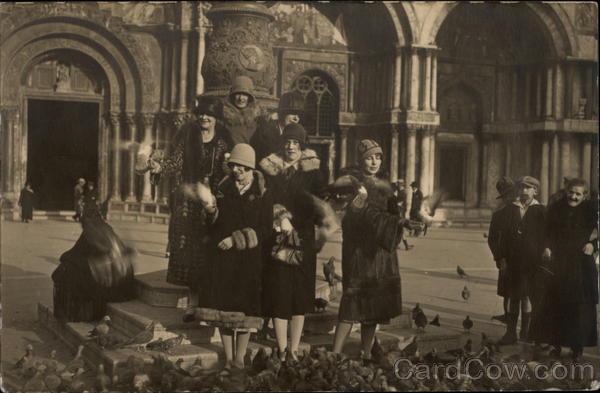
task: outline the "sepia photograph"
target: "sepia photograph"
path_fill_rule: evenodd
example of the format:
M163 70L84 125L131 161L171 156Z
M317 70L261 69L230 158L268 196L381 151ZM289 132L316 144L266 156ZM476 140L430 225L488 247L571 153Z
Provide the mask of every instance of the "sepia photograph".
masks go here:
M6 392L327 392L600 390L599 298L599 129L598 3L589 1L54 1L0 2L0 388Z

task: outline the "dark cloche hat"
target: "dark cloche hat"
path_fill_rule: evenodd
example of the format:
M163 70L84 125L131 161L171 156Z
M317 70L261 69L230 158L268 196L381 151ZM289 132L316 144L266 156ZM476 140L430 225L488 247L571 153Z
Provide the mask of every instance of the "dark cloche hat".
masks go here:
M499 194L499 196L495 199L499 199L503 197L514 190L515 186L514 181L509 177L505 176L498 180L496 184L496 188Z
M218 119L223 119L223 105L221 100L217 97L201 95L196 98L196 104L192 112L196 115L207 114L214 117Z
M294 114L301 115L304 111L304 98L299 92L294 91L283 94L279 100L278 113L282 115L289 114Z
M306 141L306 132L303 126L299 124L295 123L290 123L284 127L281 137L282 142L288 139L293 139L298 140L303 145Z

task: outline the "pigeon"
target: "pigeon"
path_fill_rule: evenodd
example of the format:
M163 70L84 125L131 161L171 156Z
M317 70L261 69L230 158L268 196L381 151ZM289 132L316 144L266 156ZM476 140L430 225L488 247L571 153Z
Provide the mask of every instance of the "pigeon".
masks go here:
M104 316L100 322L95 328L88 332L88 337L92 337L93 338L106 335L110 332L110 328L109 324L111 320L110 316L106 315L107 316Z
M457 273L460 277L461 278L465 278L469 277L467 273L465 272L463 268L461 268L458 264L456 269Z
M323 264L323 272L325 279L328 283L330 287L335 287L336 281L340 281L342 280L341 276L338 275L335 270L335 258L333 255L328 261L328 262Z
M488 238L488 234L487 233L483 233L483 237L486 238Z
M164 340L160 336L157 341L151 342L146 345L147 349L170 353L173 348L182 344L187 337L184 333L177 336Z
M34 357L34 350L32 345L31 344L27 344L26 348L26 352L16 363L14 367L14 369L23 369L32 362L32 361Z
M154 331L156 323L153 319L141 332L140 332L134 336L119 345L119 347L122 347L130 345L137 345L136 350L140 351L140 348L146 349L146 345L153 340L154 336Z
M424 329L428 322L428 320L426 316L422 310L416 315L416 316L414 320L415 324L416 325L418 330L420 330L424 331Z
M470 297L470 291L467 287L466 284L461 293L462 298L467 302Z
M440 326L439 318L439 314L437 314L434 318L429 324L432 325L436 326Z
M494 353L501 352L500 350L500 346L495 342L489 339L486 334L483 331L481 334L481 346L482 348L486 347L490 350L492 354Z
M316 313L320 313L324 312L328 304L328 301L322 298L318 298L314 300L314 304L315 310Z
M471 353L472 351L472 341L469 337L466 342L463 348L466 353Z
M416 303L415 307L412 310L412 319L414 320L419 313L423 311L422 310L419 303Z
M470 332L470 330L473 326L473 322L468 315L467 315L465 319L462 323L463 328L467 331Z

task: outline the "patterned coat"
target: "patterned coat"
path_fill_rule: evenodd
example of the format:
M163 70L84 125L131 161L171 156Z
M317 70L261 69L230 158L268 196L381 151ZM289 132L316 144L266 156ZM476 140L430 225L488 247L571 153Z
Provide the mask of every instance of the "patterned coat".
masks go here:
M172 209L169 227L169 245L170 255L167 276L167 282L177 285L198 286L201 290L207 290L210 277L209 265L207 257L210 235L207 225L212 221L213 217L208 217L200 202L191 199L183 194L181 187L184 183L202 182L214 190L225 175L225 153L229 151L229 145L223 131L217 131L214 138L208 143L194 143L200 136L200 131L196 123L191 122L184 125L179 133L171 154L160 162L160 170L163 175L172 177L170 200Z

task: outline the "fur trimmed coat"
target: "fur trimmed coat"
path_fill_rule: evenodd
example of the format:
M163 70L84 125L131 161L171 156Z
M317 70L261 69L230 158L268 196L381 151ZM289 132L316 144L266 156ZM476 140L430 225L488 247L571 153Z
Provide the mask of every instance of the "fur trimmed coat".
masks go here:
M216 222L210 227L211 234L212 266L210 295L202 306L225 312L241 312L248 316L261 317L262 269L262 252L265 241L271 234L272 228L273 206L271 194L267 189L264 177L260 172L254 171L253 183L245 193L240 195L233 175L229 175L219 184L216 196L218 210ZM234 246L228 250L222 250L217 247L220 241L230 236L234 238ZM240 327L251 328L241 323ZM259 328L262 321L259 318Z
M339 320L349 322L374 323L387 323L402 312L401 280L399 270L396 249L402 237L403 224L405 219L398 216L390 201L393 197L391 184L382 176L373 177L365 176L359 168L349 168L341 172L356 177L367 190L368 196L366 206L360 209L349 206L342 222L343 239L342 248L342 275L343 293L339 310Z
M250 101L246 107L242 109L237 108L236 106L227 99L224 102L223 108L224 124L228 131L232 140L232 147L239 143L243 143L250 144L251 139L256 132L258 119L262 114L262 109L254 100Z
M303 253L303 259L300 266L290 266L271 258L270 251L275 243L275 231L267 244L265 258L263 304L265 316L291 319L292 315L303 315L314 310L317 246L315 240L315 225L321 224L322 217L313 197L319 194L324 185L320 169L320 161L315 152L306 148L302 153L297 168L291 167L285 168L284 160L281 155L273 153L261 160L259 165L267 180L267 185L273 196L273 228L280 226L282 218L288 218L299 236Z

